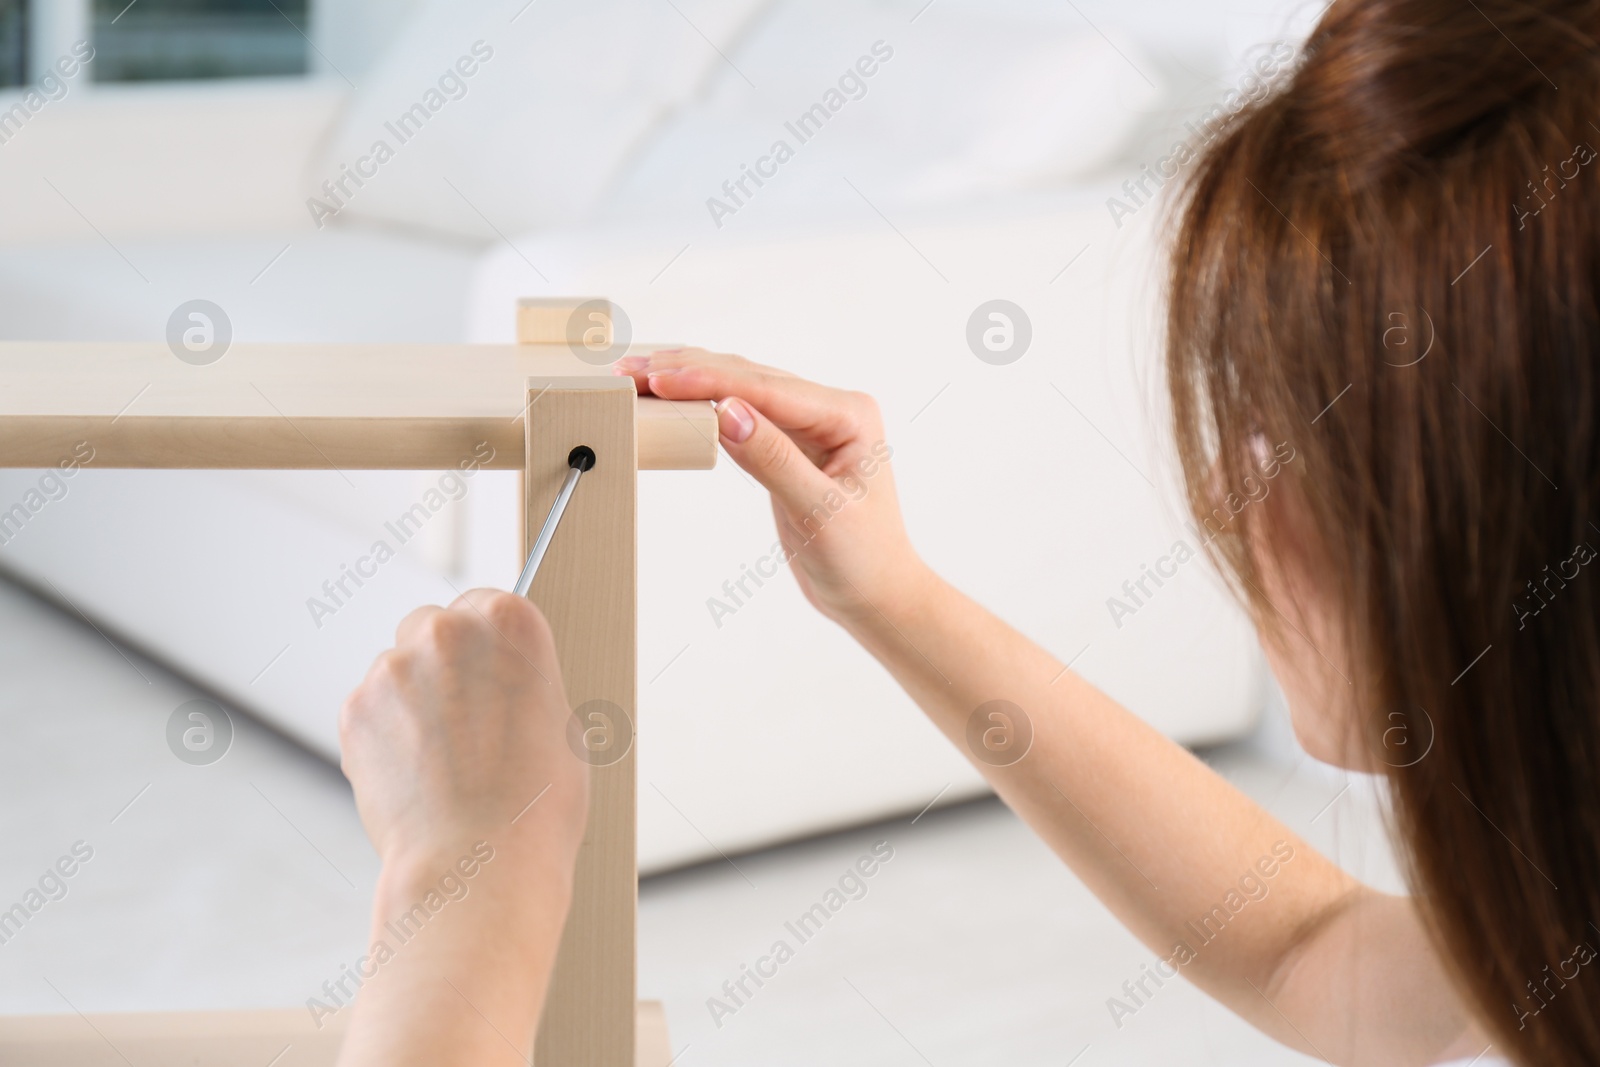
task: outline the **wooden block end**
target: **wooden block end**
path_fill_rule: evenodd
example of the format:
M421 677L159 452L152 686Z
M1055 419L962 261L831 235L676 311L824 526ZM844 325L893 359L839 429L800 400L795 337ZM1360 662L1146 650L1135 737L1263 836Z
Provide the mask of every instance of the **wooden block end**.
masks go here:
M574 343L593 348L605 348L614 344L613 307L609 299L597 297L530 297L519 299L517 309L517 341L522 344L557 344Z
M673 1056L671 1049L664 1007L660 1001L642 1001L637 1001L636 1026L635 1067L672 1067Z

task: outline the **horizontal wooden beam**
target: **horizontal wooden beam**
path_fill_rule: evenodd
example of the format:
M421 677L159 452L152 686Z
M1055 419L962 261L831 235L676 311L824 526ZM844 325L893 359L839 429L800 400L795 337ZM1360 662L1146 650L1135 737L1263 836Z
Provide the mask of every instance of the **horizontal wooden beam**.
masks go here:
M159 1012L79 1015L66 1013L37 1016L0 1016L0 1063L44 1067L159 1066L175 1064L191 1067L313 1067L334 1067L348 1020L348 1010L315 1023L306 1008L203 1012ZM668 1067L671 1058L665 1019L659 1002L642 1001L637 1004L637 1024L640 1041L635 1067Z
M137 1067L154 1067L158 1064L182 1064L186 1067L260 1067L281 1054L272 1067L333 1067L344 1035L348 1011L322 1020L320 1028L306 1008L268 1010L164 1013L66 1014L0 1017L0 1062L43 1067L89 1067L130 1063Z
M525 384L529 377L564 378L605 372L559 345L238 344L213 363L198 366L178 359L165 344L3 342L0 350L0 467L50 467L72 459L83 441L94 451L89 466L116 468L221 469L449 469L471 462L491 470L524 468L525 417L539 418L538 399L529 404ZM716 463L718 431L710 405L643 397L636 404L639 469L710 469Z
M451 469L482 456L482 469L523 469L524 459L523 420L453 418L381 419L306 419L169 416L0 416L0 468L45 468L72 459L81 442L94 449L87 466L101 468L228 469ZM640 470L709 469L715 465L718 427L710 405L675 403L648 397L638 400L636 423Z

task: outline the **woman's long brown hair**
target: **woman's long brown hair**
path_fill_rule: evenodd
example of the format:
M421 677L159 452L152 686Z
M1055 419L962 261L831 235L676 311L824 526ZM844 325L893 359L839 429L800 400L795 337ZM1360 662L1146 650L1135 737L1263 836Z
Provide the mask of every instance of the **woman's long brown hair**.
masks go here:
M1600 1L1516 2L1509 0L1335 0L1310 37L1295 70L1217 133L1183 184L1169 280L1168 365L1177 439L1194 510L1208 515L1215 481L1238 486L1254 471L1253 435L1295 447L1293 496L1310 539L1275 545L1264 509L1246 509L1229 535L1211 543L1269 639L1299 640L1262 588L1267 556L1299 560L1342 619L1350 687L1391 786L1395 818L1418 906L1443 960L1500 1051L1526 1067L1600 1065L1600 688L1600 137Z

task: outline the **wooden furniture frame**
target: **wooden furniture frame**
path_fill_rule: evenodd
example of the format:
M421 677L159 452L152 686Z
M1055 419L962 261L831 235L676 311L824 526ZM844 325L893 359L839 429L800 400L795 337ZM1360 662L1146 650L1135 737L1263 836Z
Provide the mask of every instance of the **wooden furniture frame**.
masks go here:
M524 553L534 538L566 471L568 451L582 443L596 451L597 464L582 480L530 593L552 623L568 698L579 713L604 717L606 746L591 758L591 803L574 896L532 1057L542 1067L666 1067L670 1059L660 1005L635 1003L635 937L637 902L634 722L636 703L636 470L712 468L719 433L711 406L636 397L632 379L608 373L613 340L605 301L540 299L520 302L517 345L381 345L239 344L213 363L193 365L162 344L0 344L0 467L48 467L84 440L93 443L96 468L450 469L488 441L495 454L487 467L523 471ZM342 1024L315 1029L306 1011L0 1018L0 1061L57 1067L178 1062L195 1067L259 1066L276 1054L275 1067L320 1067L334 1063Z

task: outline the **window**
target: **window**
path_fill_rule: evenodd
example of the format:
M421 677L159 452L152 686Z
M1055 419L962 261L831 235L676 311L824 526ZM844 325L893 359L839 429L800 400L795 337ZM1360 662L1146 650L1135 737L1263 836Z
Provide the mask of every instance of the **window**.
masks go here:
M0 0L0 88L26 85L28 76L27 57L27 46L29 29L28 12L28 0Z
M97 82L117 82L277 76L306 74L308 66L308 0L131 0L93 0L93 42L96 56L90 67ZM2 9L13 0L0 0Z

